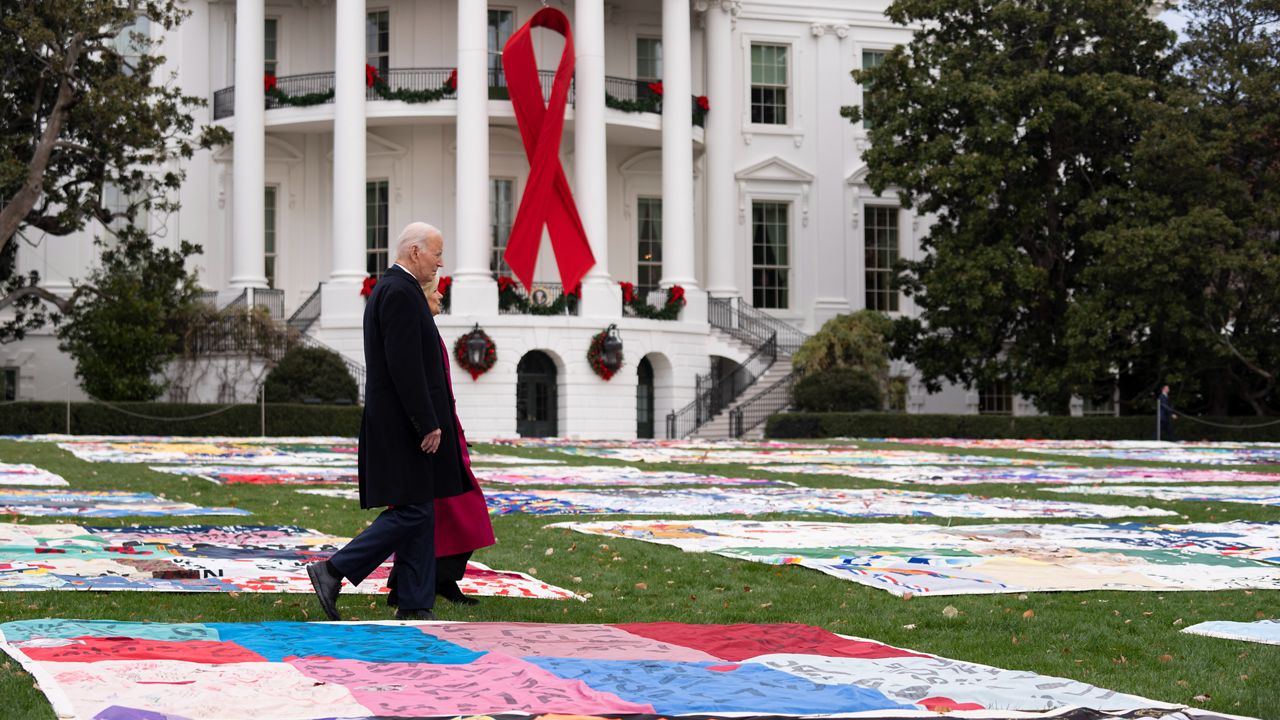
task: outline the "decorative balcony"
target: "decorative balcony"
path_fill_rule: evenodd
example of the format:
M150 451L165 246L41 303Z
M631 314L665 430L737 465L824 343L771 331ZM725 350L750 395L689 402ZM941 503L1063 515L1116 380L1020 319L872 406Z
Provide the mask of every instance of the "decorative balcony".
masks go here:
M388 70L382 77L380 88L369 87L367 97L370 102L388 99L404 99L408 102L427 102L444 99L456 99L456 94L449 84L455 68L401 68ZM301 107L333 103L335 74L331 71L278 77L267 81L269 89L264 106L268 110L286 107ZM662 104L660 82L605 76L606 106L625 112L661 113ZM235 86L215 91L213 98L213 120L220 120L234 116ZM492 101L509 99L505 76L500 69L489 70L489 96ZM555 73L549 70L538 72L544 98L549 96ZM694 98L693 122L700 127L706 112ZM572 106L576 98L572 85L567 102Z

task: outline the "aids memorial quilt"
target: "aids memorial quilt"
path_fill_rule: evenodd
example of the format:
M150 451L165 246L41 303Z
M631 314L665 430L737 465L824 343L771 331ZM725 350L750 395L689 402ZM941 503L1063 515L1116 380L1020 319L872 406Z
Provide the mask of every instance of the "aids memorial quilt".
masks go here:
M59 447L88 462L129 463L143 463L163 465L256 465L355 466L358 448L354 439L329 437L257 438L208 437L204 438L166 437L124 437L34 436L33 439L53 439Z
M0 591L69 590L126 590L180 592L251 592L314 593L305 569L308 564L326 559L349 539L291 526L139 526L116 528L72 525L30 525L0 524ZM522 573L493 570L473 561L459 585L467 594L546 599L583 599L571 592L545 583ZM392 567L388 561L359 586L353 588L344 581L343 593L377 594L386 592L385 579Z
M865 719L936 718L941 712L962 711L965 718L1164 718L1168 720L1214 720L1216 714L1116 692L1072 680L986 666L908 650L803 625L690 625L675 623L580 625L501 623L153 623L43 619L0 624L0 647L32 675L59 717L81 720L319 720L323 718L441 718L660 717L707 718L738 714L749 717L796 718L841 716Z
M887 489L848 490L824 488L682 488L669 490L649 489L554 490L528 489L517 492L486 492L490 513L497 515L519 513L544 515L567 514L706 515L762 515L771 513L816 514L850 517L892 517L1033 518L1056 517L1083 518L1112 518L1146 516L1172 516L1173 512L1156 508L1050 501L1034 499L987 498L970 495L943 494Z
M174 466L150 466L153 471L182 476L200 478L218 484L294 485L354 485L359 481L355 465L347 467L277 466L210 465L178 465Z
M67 486L67 481L59 475L42 469L30 464L22 464L0 463L0 486Z
M171 501L146 492L62 490L15 488L0 488L0 513L30 516L68 516L92 518L177 516L182 517L209 515L229 516L245 516L253 514L246 510L232 507L201 507L190 503Z
M588 439L557 437L531 438L501 438L491 441L496 444L528 449L593 448L632 449L672 449L705 450L748 449L762 450L827 449L831 448L852 449L857 446L847 442L804 442L769 440L748 441L744 440L664 439Z
M950 466L868 467L841 465L802 464L797 465L755 465L750 469L783 474L836 475L899 484L948 485L1001 484L1058 485L1075 483L1108 484L1153 482L1165 484L1215 483L1222 482L1280 483L1280 473L1201 469L1146 467L972 467Z
M860 466L967 465L1022 466L1043 466L1057 463L1032 459L895 450L802 449L794 450L731 450L652 447L626 448L565 446L552 448L556 451L577 456L598 458L630 462L700 464L820 464Z
M1152 486L1117 485L1104 487L1082 486L1072 486L1047 489L1052 492L1095 495L1145 497L1168 501L1221 502L1240 503L1273 506L1280 506L1280 485L1264 486L1180 486L1174 487Z
M1215 621L1204 622L1185 628L1184 633L1200 635L1211 637L1269 644L1280 645L1280 620L1273 619L1253 622Z
M768 564L801 566L902 596L920 596L1086 590L1172 591L1179 590L1280 589L1280 523L1237 522L1160 525L1134 522L1114 524L1006 524L945 527L921 524L778 522L718 520L617 521L556 523L545 527L675 546L689 552L705 552Z
M472 467L476 478L483 482L507 485L622 486L636 487L647 486L683 485L749 486L772 487L795 486L795 483L773 479L745 478L733 478L689 472L644 470L627 466L564 466L553 468L515 466L511 467L488 468Z
M961 439L955 438L885 438L877 441L926 446L974 449L990 449L1013 450L1058 455L1176 463L1229 465L1280 464L1280 443L1268 442L1247 443L1243 442L1187 442L1183 443L1152 441L1118 440Z

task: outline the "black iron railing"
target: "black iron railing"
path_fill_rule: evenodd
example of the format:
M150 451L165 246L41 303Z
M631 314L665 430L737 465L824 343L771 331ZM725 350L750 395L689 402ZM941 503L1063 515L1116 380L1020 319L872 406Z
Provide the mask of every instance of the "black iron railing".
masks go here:
M770 336L776 336L779 351L785 354L793 354L810 336L785 322L769 315L744 302L742 298L708 298L708 322L713 326L755 347Z
M732 438L740 438L749 430L754 428L774 414L784 411L792 406L794 386L800 375L799 371L794 371L731 410L729 416L729 431Z
M733 370L719 377L712 376L709 381L706 375L698 379L695 399L687 406L667 415L667 438L672 439L687 437L728 407L749 387L773 365L777 358L778 352L776 337L771 337L763 343L742 363Z
M566 296L561 283L534 283L532 292L527 292L519 282L513 284L507 289L499 289L499 314L508 315L558 315L575 316L579 314L580 300L575 294Z
M287 320L287 324L292 330L305 335L319 318L322 310L321 299L321 288L319 284L316 289L298 308Z
M284 315L284 291L278 289L256 288L246 288L243 292L224 307L228 308L265 309L273 319L282 319Z

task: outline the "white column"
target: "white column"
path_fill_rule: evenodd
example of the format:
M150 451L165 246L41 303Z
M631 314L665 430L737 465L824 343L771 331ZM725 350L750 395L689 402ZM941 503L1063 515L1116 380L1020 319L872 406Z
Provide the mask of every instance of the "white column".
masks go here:
M822 260L816 264L816 286L813 291L813 327L817 328L832 317L849 312L851 308L848 296L849 285L846 273L846 255L851 247L857 247L860 233L850 228L846 220L845 143L850 131L849 123L839 115L850 60L842 50L843 39L848 35L848 26L815 24L810 27L817 46L817 67L825 69L817 78L817 96L819 104L816 123L817 145L822 150L818 154L815 194L818 252Z
M712 3L706 13L705 34L709 101L712 109L708 113L705 135L708 251L707 256L708 293L715 297L736 297L739 293L736 283L737 259L735 191L733 151L737 136L733 131L731 107L735 96L732 80L732 23L740 8L738 0L722 0Z
M686 291L687 304L680 319L695 322L706 322L705 295L698 287L695 264L695 240L693 210L694 188L693 184L691 47L690 30L690 8L688 0L663 0L663 102L662 125L663 267L662 286L681 285Z
M233 168L233 234L232 271L229 284L232 288L266 287L264 248L264 187L265 179L264 82L264 5L258 0L237 0L235 31L235 82Z
M357 327L362 323L363 307L358 288L367 274L365 204L366 178L365 53L365 0L337 0L335 10L333 192L332 202L333 214L331 243L332 271L322 293L322 327Z
M489 269L490 238L489 231L489 160L487 3L476 0L458 0L457 64L458 76L456 130L456 221L455 238L446 237L446 252L457 256L451 302L452 315L497 315L497 288Z
M621 316L621 290L612 279L608 269L607 154L605 113L604 0L576 0L574 38L576 57L574 123L575 157L575 190L576 202L596 263L584 280L581 315L589 317L613 318Z

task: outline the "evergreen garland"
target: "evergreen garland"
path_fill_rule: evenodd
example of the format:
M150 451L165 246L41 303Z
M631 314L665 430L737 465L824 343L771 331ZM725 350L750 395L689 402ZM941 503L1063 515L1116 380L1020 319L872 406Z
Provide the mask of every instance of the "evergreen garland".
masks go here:
M634 291L634 284L625 281L619 283L622 289L624 307L630 308L636 317L648 319L663 320L669 321L678 319L681 310L687 302L684 296L686 291L680 286L674 285L666 290L666 300L661 308L655 307L639 297Z
M518 284L513 278L504 276L498 278L499 294L499 308L504 311L511 310L521 314L545 316L565 314L567 310L570 314L576 311L581 295L581 288L580 284L571 291L564 292L554 301L547 305L539 305L534 303L518 290Z

